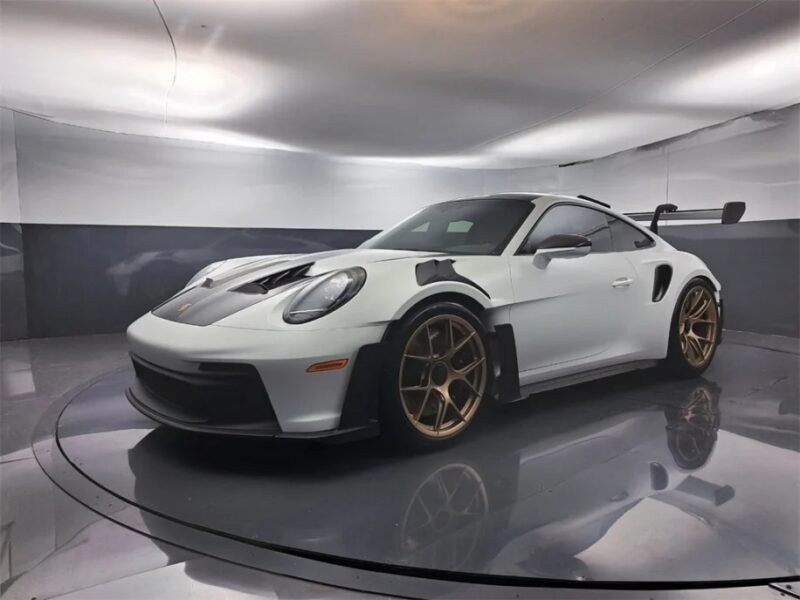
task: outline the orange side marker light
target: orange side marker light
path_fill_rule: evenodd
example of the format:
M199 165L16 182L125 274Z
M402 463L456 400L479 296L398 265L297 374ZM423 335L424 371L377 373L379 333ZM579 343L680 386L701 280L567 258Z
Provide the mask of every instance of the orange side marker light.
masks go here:
M307 373L313 373L339 370L344 368L349 364L349 359L345 358L338 359L321 362L310 365L307 369Z

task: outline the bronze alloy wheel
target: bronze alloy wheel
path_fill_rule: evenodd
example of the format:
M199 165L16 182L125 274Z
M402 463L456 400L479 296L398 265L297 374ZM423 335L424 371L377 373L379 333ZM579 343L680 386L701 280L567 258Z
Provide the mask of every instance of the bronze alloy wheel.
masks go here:
M681 307L678 324L681 349L686 360L693 368L700 368L706 365L712 356L718 335L718 316L715 298L711 290L702 285L697 285L689 290L685 296Z
M430 438L443 438L455 435L465 428L476 414L484 395L487 382L487 354L480 336L473 325L463 318L453 315L438 315L422 323L409 338L403 352L399 373L399 390L403 410L410 424L421 434Z

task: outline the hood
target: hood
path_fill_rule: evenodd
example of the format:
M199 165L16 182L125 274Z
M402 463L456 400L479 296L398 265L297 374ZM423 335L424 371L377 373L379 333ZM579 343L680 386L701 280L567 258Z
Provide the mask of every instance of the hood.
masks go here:
M335 250L299 255L287 255L248 257L226 261L213 271L209 279L212 287L229 283L238 283L241 278L258 279L279 272L296 268L304 265L313 264L307 275L314 276L340 269L380 262L410 258L423 258L429 256L439 255L441 253L400 250L363 249L353 249Z
M305 279L337 270L374 263L441 255L440 253L398 250L364 249L330 251L300 255L287 255L243 258L226 261L204 278L202 283L188 287L153 310L156 316L170 320L200 326L210 325L236 312L271 297L273 290L283 290ZM269 285L261 284L269 281Z

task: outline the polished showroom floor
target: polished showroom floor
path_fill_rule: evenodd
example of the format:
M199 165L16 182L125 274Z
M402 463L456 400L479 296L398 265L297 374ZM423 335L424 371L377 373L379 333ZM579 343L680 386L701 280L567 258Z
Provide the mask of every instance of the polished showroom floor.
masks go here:
M624 597L626 587L744 581L754 587L707 592L707 598L779 598L779 589L765 583L798 575L800 567L800 348L794 339L728 332L716 359L703 378L671 382L646 371L538 395L528 401L492 410L469 437L445 451L415 455L390 454L375 439L340 446L196 436L159 427L130 407L122 393L131 375L122 335L8 342L2 345L1 461L2 505L2 590L4 598L51 598L220 597L330 598L359 596L356 590L394 596L515 597L524 588L528 596L572 598L606 586L596 597Z

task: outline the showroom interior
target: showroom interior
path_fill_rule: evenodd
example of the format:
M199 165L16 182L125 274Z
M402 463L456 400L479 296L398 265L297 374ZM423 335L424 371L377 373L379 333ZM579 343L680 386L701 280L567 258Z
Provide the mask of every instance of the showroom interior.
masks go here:
M254 598L800 598L800 1L785 0L0 0L0 580L3 599ZM552 195L593 199L647 227L657 206L671 204L656 228L667 246L699 257L720 284L719 345L707 370L690 377L666 377L660 365L539 391L519 402L494 402L459 439L421 451L387 446L383 435L339 437L223 435L172 428L135 409L129 385L141 375L125 331L132 323L176 294L206 266L245 257L297 255L313 266L358 256L345 252L434 203L503 194L534 208ZM391 379L385 352L352 368L375 386L349 385L346 396L363 399L375 434L383 427L384 380ZM581 339L588 321L610 321L614 307L597 298L578 313L545 325L566 339ZM470 286L476 296L497 296L457 271L470 260L457 254L447 261L434 259L433 285ZM309 365L308 377L325 382L348 358ZM348 331L335 328L319 341L319 355L329 359ZM359 304L357 295L339 314L361 313L367 326L380 308ZM499 326L484 356L509 356ZM295 348L271 338L265 326L262 344L290 356ZM499 359L489 377L505 385L507 364ZM720 218L720 208L745 205L740 219ZM210 288L222 280L211 272L195 280ZM401 334L399 317L380 344ZM552 259L552 264L580 264L586 258ZM419 263L414 293L425 289ZM155 336L173 344L171 326ZM282 389L296 386L287 366Z

